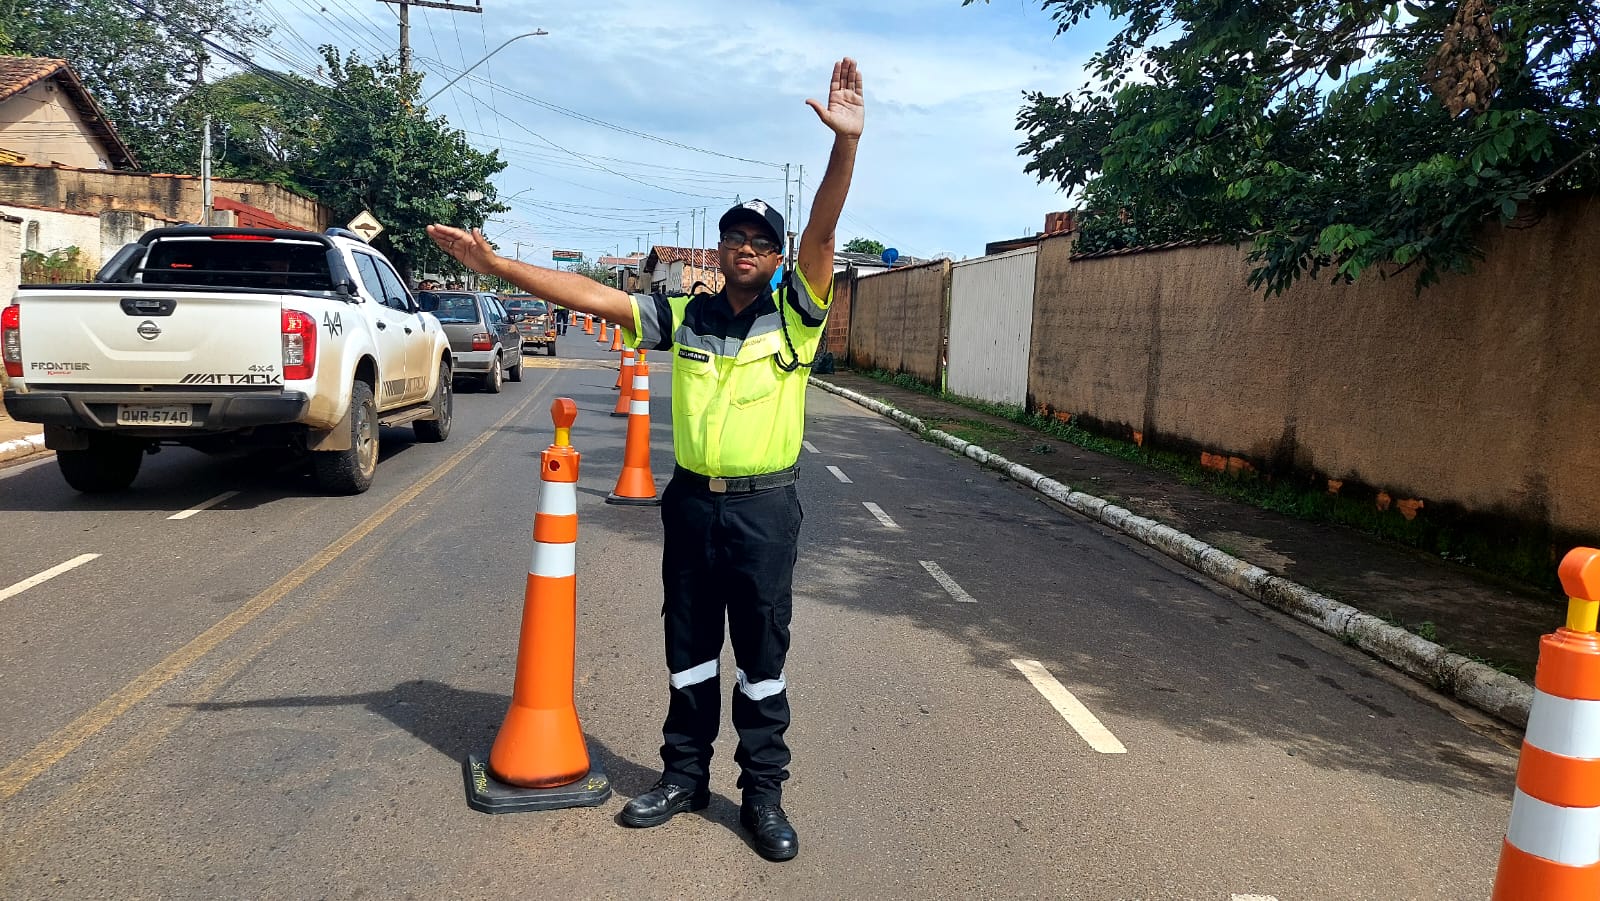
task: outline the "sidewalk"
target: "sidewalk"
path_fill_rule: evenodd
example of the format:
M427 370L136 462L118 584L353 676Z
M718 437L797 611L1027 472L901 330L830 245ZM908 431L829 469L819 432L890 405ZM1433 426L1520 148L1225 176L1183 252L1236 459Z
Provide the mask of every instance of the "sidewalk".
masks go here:
M29 459L47 452L43 443L42 428L39 424L18 422L6 415L4 408L0 406L0 467L8 466L25 459Z
M1528 691L1500 673L1531 683L1541 637L1565 622L1565 601L1458 564L1379 541L1343 527L1290 518L1189 487L1170 474L1092 452L1005 419L844 370L813 379L821 387L834 386L880 401L919 419L930 429L962 431L985 450L1071 488L1068 503L1247 593L1331 632L1481 709L1519 725L1525 720ZM1095 497L1184 534L1175 535L1129 518ZM1356 618L1342 604L1371 616Z

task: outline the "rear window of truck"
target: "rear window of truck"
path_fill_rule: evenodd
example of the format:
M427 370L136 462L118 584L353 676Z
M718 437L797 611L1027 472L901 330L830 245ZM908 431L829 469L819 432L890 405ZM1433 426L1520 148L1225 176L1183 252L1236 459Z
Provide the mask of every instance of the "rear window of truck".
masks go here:
M248 240L200 238L161 240L152 245L144 265L143 277L144 283L281 290L331 291L333 286L324 244L288 240Z

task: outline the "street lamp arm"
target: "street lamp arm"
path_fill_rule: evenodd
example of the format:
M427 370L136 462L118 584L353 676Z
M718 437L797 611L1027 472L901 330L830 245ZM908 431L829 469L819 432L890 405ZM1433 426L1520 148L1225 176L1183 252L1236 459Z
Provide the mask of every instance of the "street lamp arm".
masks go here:
M522 38L534 36L543 36L549 34L545 30L539 29L533 32L516 35L503 43L470 67L462 72L428 97L418 105L425 106L431 101L508 45Z

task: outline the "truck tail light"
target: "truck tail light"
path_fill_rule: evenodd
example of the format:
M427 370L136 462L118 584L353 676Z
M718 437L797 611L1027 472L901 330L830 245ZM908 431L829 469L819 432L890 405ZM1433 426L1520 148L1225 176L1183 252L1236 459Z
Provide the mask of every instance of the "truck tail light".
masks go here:
M310 379L314 374L316 359L317 329L316 320L311 316L298 310L286 309L282 311L282 343L283 377L285 381Z
M491 335L487 333L477 333L472 336L472 350L477 351L485 351L493 349L493 339Z
M23 374L20 333L20 309L18 305L12 304L0 311L0 347L3 347L3 360L7 376L20 378Z

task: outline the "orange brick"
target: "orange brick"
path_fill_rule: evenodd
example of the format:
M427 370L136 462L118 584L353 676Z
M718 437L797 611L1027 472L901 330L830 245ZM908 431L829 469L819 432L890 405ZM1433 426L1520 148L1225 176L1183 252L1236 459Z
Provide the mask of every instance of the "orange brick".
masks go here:
M1425 504L1423 500L1417 499L1406 499L1397 501L1396 506L1404 518L1409 521L1414 520L1419 510L1423 508Z
M1135 430L1133 433L1133 438L1136 445L1142 447L1144 437L1142 431Z
M1376 498L1376 506L1379 511L1386 511L1390 509L1392 502L1391 496L1386 491L1379 491Z
M1342 480L1329 479L1327 485L1327 492L1328 494L1337 496L1342 488L1343 483Z
M1255 473L1255 467L1247 461L1241 458L1235 457L1228 457L1226 467L1229 473L1236 476L1242 473Z
M1201 467L1219 472L1224 472L1227 468L1227 461L1224 456L1211 454L1207 452L1201 452Z

